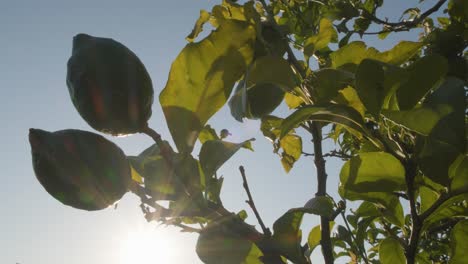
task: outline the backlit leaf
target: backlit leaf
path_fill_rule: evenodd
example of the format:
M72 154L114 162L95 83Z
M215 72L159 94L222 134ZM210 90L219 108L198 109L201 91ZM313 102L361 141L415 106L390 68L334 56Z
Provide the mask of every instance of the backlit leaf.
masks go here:
M264 84L262 83L274 84L280 87L285 90L292 90L296 85L295 77L290 65L286 60L280 57L274 56L264 56L255 60L249 71L247 79L247 86L249 87L255 84Z
M458 157L452 164L449 168L450 188L451 191L466 190L467 194L468 192L468 157L465 155L459 155Z
M323 196L319 196L311 199L305 204L304 208L308 208L307 212L310 213L327 217L331 217L334 212L333 206L334 207L332 200L328 197Z
M468 220L462 220L455 225L451 233L450 245L451 251L451 257L449 263L452 264L458 264L465 263L468 258L468 244L466 240L468 237Z
M277 246L280 253L295 263L303 264L308 263L306 258L304 257L301 246L302 230L301 232L300 227L304 213L304 210L291 209L278 219L277 219L273 225L274 232L272 237L274 241Z
M374 192L391 192L404 190L406 186L405 175L405 169L398 159L397 159L390 154L383 152L368 152L366 153L361 153L358 155L353 157L343 165L340 174L340 181L346 190L349 190L362 193L371 191Z
M380 260L382 264L404 264L406 263L406 259L404 254L404 250L400 243L395 239L390 237L385 239L380 243L379 248L379 254Z
M312 36L306 39L304 46L304 53L307 57L311 57L315 51L320 50L327 47L330 42L337 42L338 35L333 25L332 21L326 18L320 20L319 30L318 34Z
M253 43L255 39L255 29L249 23L231 20L226 20L214 31L208 37L197 43L190 43L185 47L172 64L167 84L159 98L171 133L175 143L180 152L191 152L199 132L210 117L224 105L232 90L233 85L244 73L253 56Z
M334 52L330 56L332 63L332 67L335 68L349 64L359 65L363 59L372 59L396 65L399 65L405 62L416 54L422 46L422 43L417 42L403 41L399 43L391 49L382 53L372 47L367 48L366 44L361 41L354 41Z
M210 19L210 13L204 10L200 10L200 15L196 22L192 31L186 38L187 41L192 42L193 42L196 37L201 33L203 29L203 25Z
M384 110L383 115L394 122L418 133L423 135L428 136L439 120L448 114L453 111L451 107L447 105L438 105L433 107L425 106L405 111L398 111Z
M356 71L356 89L362 102L370 113L374 114L374 116L378 117L383 104L386 93L384 85L384 71L381 64L375 60L364 59L359 65Z
M320 102L327 102L338 94L338 91L346 87L353 81L354 77L352 73L346 71L326 68L318 71L314 73L312 81L313 86L317 96L317 100Z
M280 146L283 150L281 162L286 172L289 172L295 162L299 159L302 154L302 138L299 136L293 134L289 134L280 139Z
M241 148L250 140L239 143L238 144L220 140L209 140L204 143L201 148L199 156L201 165L206 177L210 177L228 160Z
M282 137L289 133L290 130L298 126L302 123L309 120L327 122L338 124L346 127L349 131L351 133L358 137L365 136L377 146L382 144L377 140L376 140L369 134L364 126L364 122L362 116L354 109L348 106L333 104L329 104L323 106L311 105L300 108L285 119L283 121L281 125L281 135Z
M429 96L424 105L432 106L445 105L450 107L452 111L441 119L432 129L429 135L421 140L421 146L418 150L418 159L421 169L425 176L438 183L447 186L449 182L448 172L450 166L460 154L465 153L466 142L465 129L465 98L464 83L460 79L449 77L436 91Z

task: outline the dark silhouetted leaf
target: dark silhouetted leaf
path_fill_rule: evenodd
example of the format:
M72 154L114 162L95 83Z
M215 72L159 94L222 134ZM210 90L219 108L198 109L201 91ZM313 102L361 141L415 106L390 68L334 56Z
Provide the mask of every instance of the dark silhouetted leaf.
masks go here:
M397 95L400 109L407 110L412 108L432 89L436 87L442 82L447 72L448 67L446 59L439 55L430 55L422 58L409 67L409 79L398 88Z

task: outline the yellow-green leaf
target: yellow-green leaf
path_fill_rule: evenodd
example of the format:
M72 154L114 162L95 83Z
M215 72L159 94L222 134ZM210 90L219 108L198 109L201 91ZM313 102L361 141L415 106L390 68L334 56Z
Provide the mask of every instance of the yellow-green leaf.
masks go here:
M388 51L380 52L376 49L372 47L367 48L366 44L361 41L354 41L334 52L330 56L333 68L337 68L349 64L359 65L363 59L373 59L392 64L399 65L405 62L418 53L423 44L419 42L402 41Z
M180 152L191 152L199 132L210 117L220 109L225 103L232 90L234 83L243 75L253 56L253 46L256 34L253 26L249 23L235 20L225 20L220 26L207 37L198 43L190 43L185 47L172 64L167 83L159 98L171 133L175 143Z
M200 15L196 22L192 31L186 38L187 41L192 42L193 42L196 37L201 33L203 29L203 25L210 19L210 13L205 10L200 10Z
M304 46L304 53L307 57L311 57L315 51L317 51L327 47L330 42L337 42L338 35L333 25L332 21L326 18L320 20L319 30L318 34L312 36L306 39Z
M401 245L396 239L392 238L386 238L380 243L379 248L379 254L380 260L382 264L405 264L406 260L403 247Z
M467 241L468 235L468 220L463 220L455 225L451 233L450 245L451 251L451 257L449 263L452 264L460 264L465 263L468 259L468 245Z

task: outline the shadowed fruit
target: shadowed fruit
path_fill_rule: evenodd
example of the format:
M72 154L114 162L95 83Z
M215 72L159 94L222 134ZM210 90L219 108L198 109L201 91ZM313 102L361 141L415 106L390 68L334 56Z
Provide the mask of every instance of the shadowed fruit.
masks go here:
M112 39L95 37L84 34L79 34L74 37L72 53L67 65L67 85L73 104L85 121L96 130L114 135L123 135L141 132L142 128L146 126L147 122L151 115L151 106L153 102L153 91L151 79L143 64L133 52L120 43Z
M49 194L64 204L76 208L86 210L98 210L103 209L115 203L128 191L128 187L131 181L130 167L125 155L121 149L113 143L101 136L90 132L72 129L50 132L38 129L30 129L29 136L32 151L33 167L37 178Z

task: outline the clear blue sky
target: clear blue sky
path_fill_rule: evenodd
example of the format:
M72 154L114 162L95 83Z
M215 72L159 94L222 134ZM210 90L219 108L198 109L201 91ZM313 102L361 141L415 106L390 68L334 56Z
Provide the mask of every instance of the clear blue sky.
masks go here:
M71 104L65 83L66 63L71 53L72 37L78 33L114 38L133 50L143 61L152 77L156 95L164 87L171 63L186 43L185 38L192 28L200 9L208 9L221 1L205 0L137 1L107 0L98 1L84 0L77 1L49 0L38 1L17 0L0 2L0 118L1 122L0 155L2 186L0 193L0 263L45 264L99 264L103 263L120 264L135 264L152 263L141 260L128 261L128 251L140 234L146 234L143 243L154 243L149 249L144 245L142 255L155 257L164 256L164 263L200 263L195 253L196 235L181 233L176 229L163 227L145 221L134 196L128 193L121 201L117 210L111 209L95 212L80 211L63 205L48 195L36 179L32 170L30 151L27 135L30 127L54 131L69 128L92 130L80 117ZM245 166L255 201L265 221L269 226L290 207L303 206L315 193L315 170L311 158L302 158L288 176L283 172L279 159L272 152L272 145L258 133L258 122L237 123L231 116L226 106L209 122L217 129L228 128L233 134L231 140L238 141L256 137L254 144L255 152L241 151L219 171L226 178L222 195L225 206L234 212L245 208L249 214L248 223L256 224L253 214L244 202L246 198L237 168L240 164ZM134 135L126 138L111 138L129 155L136 155L153 142L145 135ZM166 138L170 139L160 107L156 99L150 124ZM340 163L334 160L327 162L329 178L329 190L336 190ZM388 1L387 16L400 12L418 1ZM308 231L319 222L317 217L305 217L302 234L307 237ZM391 37L385 42L372 41L372 45L382 49L398 40ZM304 140L304 150L312 153L312 147L308 140ZM416 39L416 35L403 33L399 38Z

